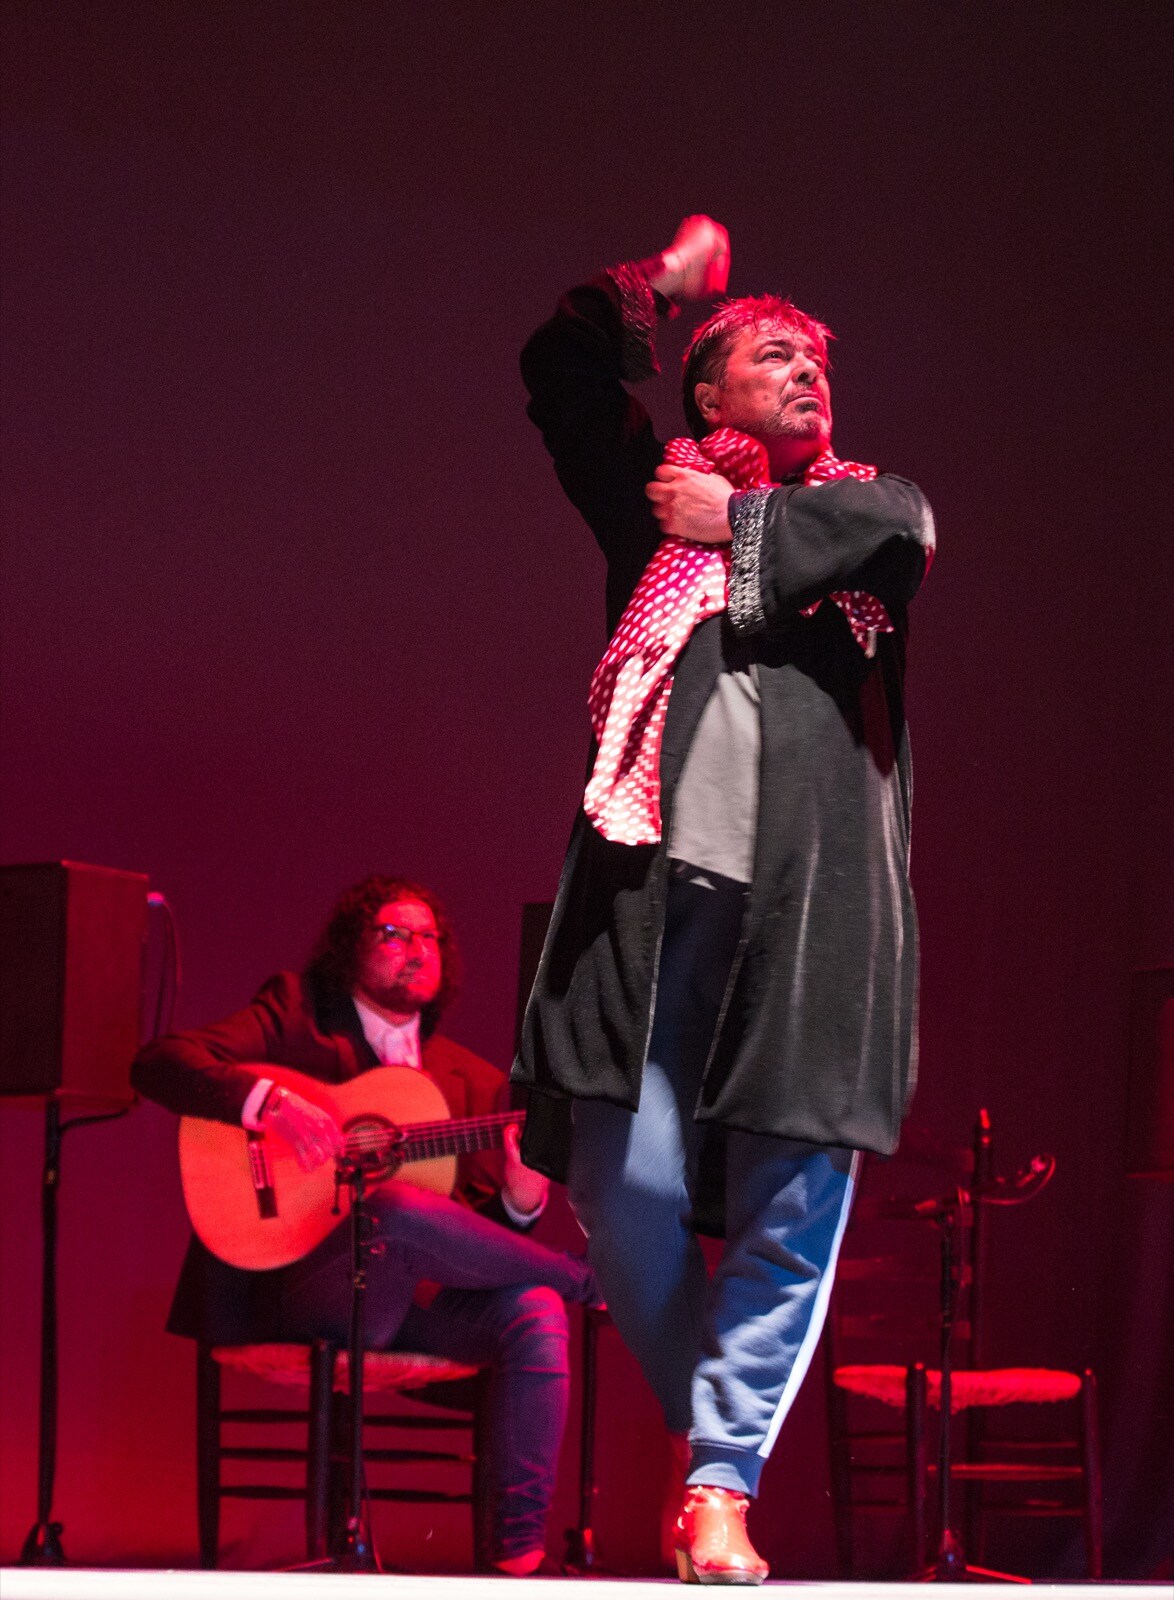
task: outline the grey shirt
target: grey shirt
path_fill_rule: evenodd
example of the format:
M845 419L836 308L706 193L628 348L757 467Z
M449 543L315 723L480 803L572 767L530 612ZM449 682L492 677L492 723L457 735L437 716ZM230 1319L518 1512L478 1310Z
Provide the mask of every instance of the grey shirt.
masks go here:
M669 838L669 857L710 871L739 883L751 882L757 822L761 739L757 668L746 651L742 660L731 660L729 654L699 721L676 792Z

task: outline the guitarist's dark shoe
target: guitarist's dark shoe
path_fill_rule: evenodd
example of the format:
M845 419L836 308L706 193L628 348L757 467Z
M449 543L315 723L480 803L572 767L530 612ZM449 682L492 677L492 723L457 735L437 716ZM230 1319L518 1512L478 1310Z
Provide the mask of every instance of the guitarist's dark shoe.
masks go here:
M493 1570L513 1577L527 1577L536 1575L545 1564L547 1559L544 1550L538 1549L520 1556L505 1558L493 1563Z
M608 1308L601 1289L592 1270L588 1282L585 1286L581 1303L590 1311L605 1314Z

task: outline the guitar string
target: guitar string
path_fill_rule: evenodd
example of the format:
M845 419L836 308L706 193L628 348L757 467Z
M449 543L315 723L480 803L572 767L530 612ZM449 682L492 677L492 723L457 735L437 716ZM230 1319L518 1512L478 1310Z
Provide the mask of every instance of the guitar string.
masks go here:
M524 1116L520 1113L503 1113L480 1119L469 1119L461 1128L454 1128L450 1122L414 1123L400 1125L394 1132L401 1132L411 1139L435 1137L458 1137L492 1131L510 1124L523 1122ZM389 1130L384 1127L362 1127L347 1137L359 1141L368 1138L380 1140L388 1136Z
M392 1145L402 1144L410 1148L435 1148L442 1151L446 1146L454 1150L487 1148L498 1142L495 1134L478 1136L468 1135L421 1137L413 1136L401 1141L391 1134L386 1134L380 1137L366 1137L359 1139L349 1139L345 1141L345 1148L358 1153L379 1150Z
M427 1129L475 1127L491 1127L502 1123L521 1119L525 1114L520 1111L495 1113L477 1118L460 1119L458 1122L451 1119L443 1119L406 1123L401 1126L417 1129Z
M461 1119L460 1123L455 1129L452 1119L444 1119L428 1122L407 1123L400 1125L405 1129L430 1132L439 1130L460 1131L464 1129L488 1129L524 1119L524 1113L520 1111L496 1113L478 1118ZM366 1132L365 1128L357 1131Z
M450 1154L470 1153L485 1146L479 1143L479 1136L495 1133L511 1123L516 1125L524 1121L524 1114L506 1112L468 1120L460 1130L454 1130L448 1121L404 1125L401 1131L407 1144L419 1147L417 1158ZM366 1128L346 1137L345 1148L347 1154L366 1155L382 1152L395 1137L384 1128Z

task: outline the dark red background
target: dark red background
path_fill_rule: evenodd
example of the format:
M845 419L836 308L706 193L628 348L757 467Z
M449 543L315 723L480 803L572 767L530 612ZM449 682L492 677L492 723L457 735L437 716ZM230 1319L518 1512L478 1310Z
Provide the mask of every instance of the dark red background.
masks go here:
M551 896L584 762L586 681L603 642L600 563L524 421L516 351L562 287L606 262L661 247L684 212L706 209L731 229L735 292L779 287L836 328L837 448L923 484L940 519L940 559L915 611L910 686L917 782L914 871L924 936L921 1120L961 1138L982 1101L993 1109L1005 1166L1053 1149L1060 1175L1038 1203L1000 1219L1001 1264L992 1308L997 1359L1096 1364L1104 1376L1112 1572L1144 1575L1169 1551L1172 1194L1123 1178L1128 971L1171 959L1169 457L1169 153L1162 110L1171 13L1163 4L948 8L923 0L901 6L151 5L6 5L5 679L3 860L69 858L146 871L180 917L186 966L179 1021L194 1024L235 1007L271 969L299 963L335 891L376 867L426 878L451 902L470 972L447 1031L504 1065L509 1057L521 903ZM194 1548L190 1352L160 1331L185 1232L168 1116L145 1106L119 1124L69 1135L62 1219L63 1404L58 1505L73 1560L191 1561ZM0 1109L4 1170L2 1559L12 1558L34 1514L38 1115ZM607 1347L599 1539L621 1565L649 1554L656 1453L654 1413L625 1355ZM832 1574L818 1383L812 1380L772 1463L759 1526L780 1577ZM246 1564L294 1554L295 1513L234 1509L225 1549ZM679 426L673 382L649 392L664 430ZM1062 1541L1034 1530L1036 1558L1063 1562Z

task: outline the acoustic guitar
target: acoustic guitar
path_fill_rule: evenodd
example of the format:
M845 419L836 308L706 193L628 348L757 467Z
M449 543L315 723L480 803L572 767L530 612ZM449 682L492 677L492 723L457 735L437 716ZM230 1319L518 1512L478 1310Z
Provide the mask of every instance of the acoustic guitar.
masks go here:
M281 1138L197 1117L182 1117L179 1129L180 1170L184 1197L193 1227L207 1248L230 1265L259 1271L288 1265L308 1253L336 1227L348 1208L349 1189L338 1181L336 1165L330 1161L307 1173L301 1169L290 1147ZM265 1075L333 1114L345 1134L345 1161L360 1163L368 1185L403 1181L448 1196L455 1184L458 1155L500 1146L506 1125L522 1126L526 1113L511 1111L454 1120L438 1086L422 1072L405 1067L379 1067L341 1084L327 1084L291 1069L264 1065Z

